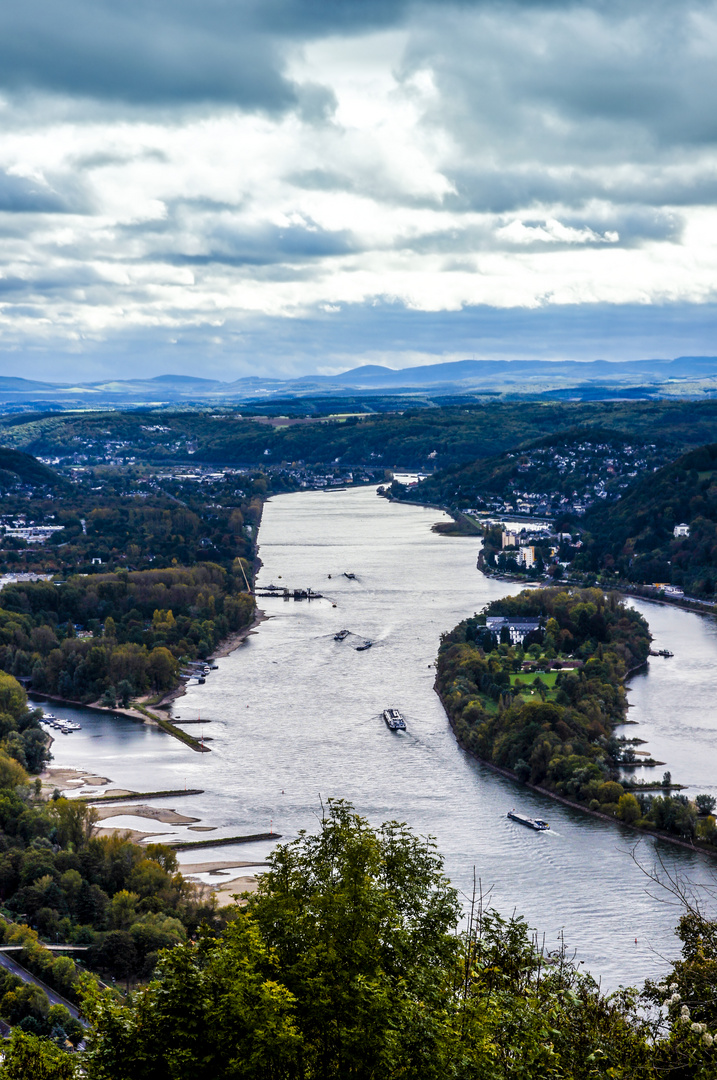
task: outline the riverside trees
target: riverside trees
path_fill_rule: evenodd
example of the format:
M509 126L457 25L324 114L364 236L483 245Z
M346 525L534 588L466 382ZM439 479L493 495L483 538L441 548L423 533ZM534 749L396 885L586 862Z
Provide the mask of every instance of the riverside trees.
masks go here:
M62 583L30 582L5 587L0 610L0 667L14 675L30 677L33 690L85 702L95 700L110 689L112 698L123 682L122 694L139 694L151 687L159 691L169 689L176 677L178 659L206 658L222 638L250 623L254 613L254 598L246 592L239 559L230 572L211 562L183 568L75 576Z
M480 759L512 771L521 782L530 782L631 825L654 829L703 844L717 845L717 831L708 800L695 804L682 794L651 795L642 788L620 781L622 768L637 761L629 743L614 737L614 727L625 720L626 702L623 681L628 672L643 663L649 654L650 633L645 619L616 595L597 589L552 589L531 590L493 602L485 609L488 615L543 617L542 641L527 649L498 643L485 624L485 614L467 619L443 637L437 664L437 687L460 745ZM672 777L666 772L663 785L669 789Z

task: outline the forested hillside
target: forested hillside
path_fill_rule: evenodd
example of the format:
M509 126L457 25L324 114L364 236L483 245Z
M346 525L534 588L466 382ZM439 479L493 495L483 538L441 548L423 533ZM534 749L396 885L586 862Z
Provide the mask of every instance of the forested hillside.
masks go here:
M414 408L408 400L402 412L362 414L335 418L243 416L235 411L76 413L12 417L0 421L0 442L42 457L72 461L99 462L118 459L164 463L199 461L230 465L272 465L300 461L310 464L378 465L411 469L434 470L491 456L575 427L602 427L643 442L665 441L678 453L684 449L717 440L717 402L613 402L579 403L537 402L470 404Z
M717 583L717 443L687 453L648 478L643 479L626 497L615 505L596 507L586 515L584 522L584 551L575 559L574 568L612 573L632 582L641 583L665 582L680 585L690 595L712 597ZM673 534L674 527L682 522L689 526L690 536L676 538Z
M23 948L15 957L53 989L74 1003L80 1004L81 971L71 957L52 953L42 946L42 941L85 944L84 967L110 977L135 981L150 976L162 948L183 942L202 925L224 925L215 913L215 905L179 875L176 853L157 843L143 848L120 837L99 837L92 834L97 815L85 802L57 797L45 802L41 797L40 780L32 780L47 760L47 738L38 721L39 711L28 707L26 693L12 676L0 672L0 906L0 942ZM22 1031L49 1038L63 1046L67 1037L77 1046L84 1034L83 1028L63 1005L51 1005L44 990L0 967L0 1018ZM32 1078L57 1075L29 1065L11 1076ZM7 1075L0 1065L0 1078Z
M675 451L661 435L656 442L645 443L626 433L597 427L571 429L503 453L440 471L407 492L395 487L391 490L396 497L441 504L457 508L501 509L507 503L515 509L524 500L534 512L572 513L574 504L589 505L598 498L617 499L642 476L672 459Z
M66 479L28 453L0 445L0 490L12 489L20 485L26 485L32 487L44 487L51 490L56 489L62 490L68 486Z

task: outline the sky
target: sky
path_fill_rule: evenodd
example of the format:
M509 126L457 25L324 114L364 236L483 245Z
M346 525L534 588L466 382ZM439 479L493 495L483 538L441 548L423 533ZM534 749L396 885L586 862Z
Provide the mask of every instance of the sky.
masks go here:
M121 0L25 0L0 6L0 374L75 381L185 373L230 380L248 375L332 374L367 362L399 367L462 358L617 359L717 354L717 3L603 0L583 4L530 0Z

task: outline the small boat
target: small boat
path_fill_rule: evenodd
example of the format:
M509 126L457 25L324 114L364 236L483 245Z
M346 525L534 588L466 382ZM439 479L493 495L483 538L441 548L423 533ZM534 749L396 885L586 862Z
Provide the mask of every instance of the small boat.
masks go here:
M342 641L349 635L350 631L347 629L343 629L334 635L334 641Z
M550 827L548 823L541 819L533 819L514 810L508 812L507 817L536 831L547 831Z
M43 717L42 719L46 722L53 722L57 719L54 714L50 713L43 713Z
M406 725L404 717L399 710L392 708L383 710L383 716L385 723L391 731L406 730Z
M357 578L356 577L355 573L349 572L344 572L343 576L349 580L354 580Z
M356 651L364 651L371 648L373 644L372 640L365 640L363 644L359 646L357 646Z

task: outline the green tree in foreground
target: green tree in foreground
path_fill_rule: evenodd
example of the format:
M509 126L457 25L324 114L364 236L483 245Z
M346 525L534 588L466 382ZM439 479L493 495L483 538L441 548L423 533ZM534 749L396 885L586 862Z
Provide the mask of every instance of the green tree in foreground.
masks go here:
M277 848L259 888L220 935L202 934L198 943L183 943L163 953L153 981L121 1005L110 995L88 988L85 1007L94 1027L83 1063L88 1080L459 1080L644 1080L717 1076L717 1060L710 1030L714 1022L713 1005L704 999L714 980L716 937L683 925L684 956L673 976L691 997L692 1021L688 1024L674 1002L663 1001L668 988L655 992L666 1011L663 1025L646 1019L636 990L605 996L591 977L580 972L562 952L545 957L522 920L474 909L467 932L457 934L460 910L434 846L395 822L374 830L344 802L332 802L316 836L302 833L294 843Z

